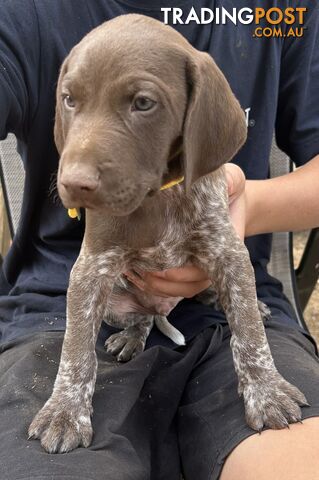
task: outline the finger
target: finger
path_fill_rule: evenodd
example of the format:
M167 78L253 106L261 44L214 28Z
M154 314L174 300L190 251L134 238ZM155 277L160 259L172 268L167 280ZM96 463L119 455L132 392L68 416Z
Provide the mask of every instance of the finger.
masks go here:
M155 295L172 297L176 297L191 298L209 287L211 283L209 280L202 281L196 282L171 282L159 278L153 277L151 284L147 283L145 287L145 291L151 293Z
M155 272L143 272L140 276L148 282L151 281L151 278L154 277L166 280L172 282L191 282L189 283L196 282L207 281L208 279L207 274L200 268L194 265L187 265L183 267L168 269L163 271Z
M171 282L154 276L149 278L149 280L143 280L135 277L131 280L137 287L146 292L155 295L163 297L181 297L190 298L194 296L204 290L210 286L211 282L208 280L197 282Z
M230 203L236 198L244 191L245 185L245 175L241 168L234 164L229 163L225 165L226 176L228 188L229 200Z
M245 235L245 231L246 221L245 223L246 215L246 209L245 200L244 196L242 196L237 199L229 206L231 219L233 225L237 233L242 240L244 240Z

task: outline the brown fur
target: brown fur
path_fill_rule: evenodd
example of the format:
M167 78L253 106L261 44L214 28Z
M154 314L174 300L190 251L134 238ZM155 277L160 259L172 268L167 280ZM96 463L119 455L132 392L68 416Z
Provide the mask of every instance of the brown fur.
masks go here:
M307 402L301 392L284 380L275 368L266 338L256 296L254 273L245 247L236 234L229 219L227 187L222 165L233 157L246 139L246 128L244 115L225 78L211 58L191 47L185 39L171 28L151 19L137 15L127 15L110 21L91 32L71 52L62 67L58 85L55 133L56 143L61 156L58 179L59 192L65 207L86 207L86 230L80 255L72 271L67 300L67 326L59 370L52 395L30 425L29 434L39 439L48 452L66 452L80 445L89 446L92 436L90 417L97 365L95 343L102 319L126 329L107 340L106 347L121 360L127 360L142 350L153 322L168 329L162 299L145 295L123 280L122 274L126 269L160 270L192 262L206 270L218 295L232 331L231 343L235 366L239 379L239 392L244 398L247 421L252 428L259 430L265 425L278 429L300 419L300 405ZM141 95L157 102L149 111L134 111L136 97ZM160 192L161 185L183 174L185 178L184 184ZM72 97L69 106L63 99L66 94Z

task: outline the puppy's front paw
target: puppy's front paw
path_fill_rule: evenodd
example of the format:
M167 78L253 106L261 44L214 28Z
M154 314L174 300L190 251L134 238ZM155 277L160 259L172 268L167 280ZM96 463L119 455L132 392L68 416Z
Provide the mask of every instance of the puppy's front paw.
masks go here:
M145 336L138 332L139 331L133 332L132 331L134 327L130 327L126 329L112 335L106 340L105 345L106 350L113 355L116 355L117 360L121 362L126 362L133 358L144 350L145 346Z
M248 425L253 429L259 431L265 426L275 429L281 429L287 427L289 423L294 423L301 420L301 411L300 406L304 406L308 405L306 398L300 390L288 382L278 373L265 381L252 382L243 387L242 393L244 397L246 418Z
M41 440L41 444L46 451L50 453L64 453L72 450L81 445L85 447L89 446L91 442L93 433L90 416L90 410L82 407L69 406L64 400L58 401L50 399L38 413L33 420L28 430L29 438L36 438Z

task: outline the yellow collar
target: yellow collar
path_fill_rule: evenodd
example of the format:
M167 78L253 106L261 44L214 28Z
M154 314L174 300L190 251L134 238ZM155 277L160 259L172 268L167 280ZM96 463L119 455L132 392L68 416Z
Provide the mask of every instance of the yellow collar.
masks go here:
M68 213L69 217L75 219L73 218L77 218L79 221L81 218L81 214L80 209L74 208L70 208L69 210L68 208Z
M184 176L182 176L174 180L169 182L163 185L160 189L162 191L172 187L181 183L184 181Z

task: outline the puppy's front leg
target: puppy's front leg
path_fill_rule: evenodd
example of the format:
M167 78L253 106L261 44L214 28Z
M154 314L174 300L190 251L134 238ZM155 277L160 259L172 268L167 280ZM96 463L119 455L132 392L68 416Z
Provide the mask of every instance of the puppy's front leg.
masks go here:
M29 428L29 437L39 438L43 447L50 453L70 451L80 445L87 447L91 442L93 432L91 424L92 404L92 398L96 379L97 363L95 348L96 341L108 295L111 291L118 271L116 261L111 262L93 257L80 256L73 268L70 279L70 283L67 295L67 324L59 368L52 395L35 417Z
M303 394L294 386L287 382L280 374L275 367L268 343L257 302L254 271L252 267L247 249L235 233L231 227L225 231L220 232L220 238L226 240L215 249L204 247L204 251L198 256L201 267L207 270L212 280L214 289L218 292L220 302L225 312L232 333L231 346L235 368L239 381L238 391L244 398L246 418L248 425L255 430L260 431L264 425L273 428L282 428L301 419L301 413L299 405L306 405L307 401Z

